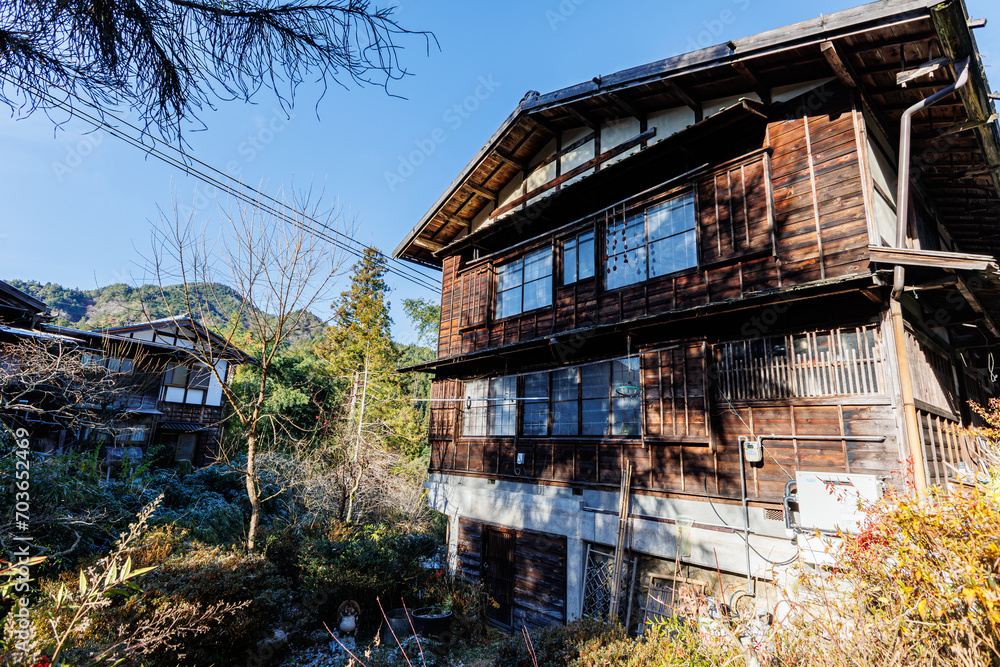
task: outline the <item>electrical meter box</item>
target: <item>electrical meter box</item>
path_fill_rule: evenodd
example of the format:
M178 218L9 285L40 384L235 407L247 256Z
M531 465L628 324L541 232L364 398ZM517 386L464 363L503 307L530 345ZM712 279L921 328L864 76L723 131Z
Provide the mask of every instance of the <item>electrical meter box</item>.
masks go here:
M799 524L804 532L824 531L857 532L864 517L861 504L875 502L883 495L884 483L880 477L873 475L810 472L798 471L796 475L798 504L800 512Z
M872 475L810 472L797 471L796 476L797 496L801 530L796 539L803 558L808 562L818 565L832 565L834 561L833 552L840 541L834 533L852 533L858 531L864 519L863 504L878 500L884 493L884 483L880 477Z

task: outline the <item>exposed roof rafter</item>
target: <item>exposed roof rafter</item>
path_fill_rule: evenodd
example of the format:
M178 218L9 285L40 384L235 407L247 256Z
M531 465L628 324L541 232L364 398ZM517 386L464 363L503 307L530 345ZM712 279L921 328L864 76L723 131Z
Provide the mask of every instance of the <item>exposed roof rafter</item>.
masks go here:
M771 99L770 89L767 86L763 85L748 66L743 61L734 61L732 65L734 69L746 82L760 98L764 104L771 104Z
M696 101L675 82L669 79L664 82L671 92L684 104L693 110L695 115L695 121L700 122L703 118L703 108L700 102Z
M612 103L616 107L627 115L637 118L641 118L645 115L638 111L633 104L622 96L621 94L613 92L606 92L605 95Z
M498 193L467 181L462 185L471 191L490 200L491 201L496 202L498 198Z
M576 109L572 105L567 105L564 109L567 114L594 130L598 131L600 127L600 122L594 120Z
M855 88L859 87L860 80L853 67L848 61L846 57L833 41L826 41L821 44L821 52L834 73L841 82L850 87Z

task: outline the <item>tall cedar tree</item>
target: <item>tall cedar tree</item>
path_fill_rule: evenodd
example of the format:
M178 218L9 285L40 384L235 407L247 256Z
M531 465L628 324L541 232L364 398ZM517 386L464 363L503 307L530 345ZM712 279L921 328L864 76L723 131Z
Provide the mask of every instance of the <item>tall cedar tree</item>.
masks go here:
M362 259L353 266L350 288L343 292L333 307L335 311L326 339L319 347L319 352L330 364L332 372L348 383L345 415L355 433L362 433L362 447L382 445L409 455L419 453L423 434L419 416L410 399L412 384L409 377L395 372L401 357L401 350L392 340L388 297L390 289L384 279L387 269L387 258L375 249L367 249Z

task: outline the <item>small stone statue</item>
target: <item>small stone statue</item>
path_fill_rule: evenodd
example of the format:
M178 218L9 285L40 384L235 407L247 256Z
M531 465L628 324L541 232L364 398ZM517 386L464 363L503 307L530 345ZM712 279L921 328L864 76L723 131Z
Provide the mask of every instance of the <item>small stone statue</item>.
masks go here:
M338 627L341 637L353 637L357 627L358 618L360 613L359 605L354 601L346 601L340 605L337 611L338 623Z
M357 629L360 610L358 603L354 601L346 601L339 606L337 612L337 621L334 631L334 639L330 646L335 658L346 660L346 652L354 652L357 646L355 635Z

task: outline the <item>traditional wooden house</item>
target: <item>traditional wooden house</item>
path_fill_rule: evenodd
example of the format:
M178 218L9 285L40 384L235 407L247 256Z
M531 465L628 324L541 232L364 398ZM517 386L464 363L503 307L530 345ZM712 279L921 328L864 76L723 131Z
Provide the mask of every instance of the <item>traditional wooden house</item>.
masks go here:
M105 377L120 387L105 387L93 405L80 406L90 415L83 421L73 419L73 411L58 403L66 395L43 386L29 393L15 388L1 393L18 396L21 402L37 401L39 410L14 409L0 405L0 414L13 424L28 428L33 447L50 453L82 445L101 445L102 456L111 466L146 456L151 447L163 462L187 460L198 466L214 461L221 434L225 403L222 385L230 378L235 365L254 362L252 357L189 317L168 318L100 331L87 331L51 325L47 305L0 280L0 344L16 344L30 340L51 351L51 360L57 360L59 349L72 350L76 370L85 371L88 364L109 369ZM215 372L197 358L212 362Z
M433 372L429 499L449 517L451 566L483 582L496 602L492 620L505 627L561 622L584 613L617 613L633 625L663 609L681 584L719 596L718 569L727 585L743 580L762 608L774 569L797 559L821 560L809 534L857 525L857 499L876 496L888 483L902 488L967 483L977 471L976 443L952 430L975 419L968 401L983 401L995 392L994 356L1000 312L1000 148L993 103L972 32L986 22L973 20L960 0L897 0L874 3L605 76L545 95L531 91L394 251L395 256L443 271L438 359L412 368ZM626 493L620 493L624 470L632 470Z
M237 365L255 362L251 356L189 316L184 315L113 328L99 332L105 347L126 341L149 359L159 357L159 362L154 364L157 381L143 385L145 390L135 397L135 414L146 414L143 427L130 431L128 445L145 451L152 446L158 451L158 455L168 461L188 460L198 467L215 461L222 430L225 406L224 384L230 380Z

